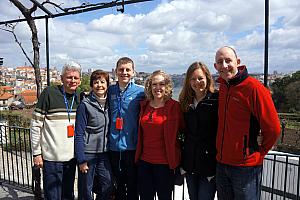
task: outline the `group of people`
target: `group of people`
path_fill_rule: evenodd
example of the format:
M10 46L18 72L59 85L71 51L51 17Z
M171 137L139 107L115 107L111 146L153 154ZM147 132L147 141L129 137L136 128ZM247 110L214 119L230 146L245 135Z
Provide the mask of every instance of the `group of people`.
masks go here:
M81 68L77 63L66 64L63 68L61 78L63 86L48 87L42 92L33 114L31 129L33 160L35 165L43 169L43 181L44 195L46 200L67 199L74 199L74 183L76 166L78 166L78 198L91 200L96 193L96 199L137 200L153 200L156 194L159 200L171 200L174 186L175 172L179 167L185 173L190 200L213 200L217 191L218 200L230 200L234 199L247 200L259 199L263 158L276 141L280 133L280 123L269 91L260 82L248 75L246 66L240 66L240 61L234 49L225 45L216 52L214 68L219 72L219 90L215 89L212 76L207 66L201 62L195 62L189 66L178 101L172 99L172 80L168 74L160 70L154 72L146 79L144 87L135 84L133 80L135 69L134 62L128 57L119 58L115 70L118 80L116 84L109 86L109 76L105 71L97 70L92 73L90 79L90 93L82 99L76 90L80 83Z

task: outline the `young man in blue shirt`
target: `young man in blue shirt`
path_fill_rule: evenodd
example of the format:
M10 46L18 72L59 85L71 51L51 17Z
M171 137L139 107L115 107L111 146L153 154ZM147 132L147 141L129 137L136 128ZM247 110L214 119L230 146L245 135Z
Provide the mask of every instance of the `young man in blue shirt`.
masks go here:
M115 176L117 185L116 200L138 200L137 183L137 172L134 159L135 159L135 152L137 143L138 131L138 119L140 108L139 102L144 98L144 87L138 85L133 82L132 79L134 75L134 63L129 57L122 57L117 61L116 68L116 73L118 80L116 84L109 87L108 92L110 116L110 129L108 145L110 152L111 163L113 172Z

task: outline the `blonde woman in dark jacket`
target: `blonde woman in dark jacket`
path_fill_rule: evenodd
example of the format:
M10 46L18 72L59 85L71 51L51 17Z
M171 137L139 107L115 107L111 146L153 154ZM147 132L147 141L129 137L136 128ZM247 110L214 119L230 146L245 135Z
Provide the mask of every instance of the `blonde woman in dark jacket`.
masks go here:
M179 100L184 117L186 127L184 132L185 134L185 138L182 156L182 166L186 172L186 178L188 189L190 200L213 200L216 192L215 176L216 170L216 143L215 145L218 122L218 93L215 92L213 79L207 67L202 62L194 62L187 70L183 88L180 94Z

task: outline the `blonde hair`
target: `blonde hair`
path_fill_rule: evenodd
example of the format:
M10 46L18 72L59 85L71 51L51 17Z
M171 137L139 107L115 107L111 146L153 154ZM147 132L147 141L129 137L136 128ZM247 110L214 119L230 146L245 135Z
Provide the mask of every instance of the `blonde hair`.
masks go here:
M171 98L172 96L173 84L171 78L168 74L161 70L156 70L158 71L155 71L146 79L145 84L145 94L147 99L149 100L153 100L154 98L153 94L152 93L152 81L154 77L158 75L162 75L164 77L165 85L165 93L164 100L167 100Z
M201 69L205 75L207 80L207 82L206 91L210 91L208 92L214 93L214 82L211 74L208 68L204 63L200 62L193 62L195 63L191 64L187 70L186 75L184 82L183 87L180 93L179 98L180 105L183 112L187 112L189 108L189 105L192 103L195 96L195 92L194 91L191 87L190 80L194 71L198 69Z

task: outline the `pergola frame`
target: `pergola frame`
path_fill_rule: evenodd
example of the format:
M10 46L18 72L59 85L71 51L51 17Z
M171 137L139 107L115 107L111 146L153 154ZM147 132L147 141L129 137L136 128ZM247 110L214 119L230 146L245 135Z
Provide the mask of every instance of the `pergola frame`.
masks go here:
M78 14L96 10L98 10L112 7L116 7L120 6L122 7L121 9L117 9L117 11L124 12L124 6L130 4L141 3L139 2L154 1L152 0L115 0L115 1L93 4L87 4L75 7L63 8L56 4L52 3L51 4L55 7L61 10L63 12L56 13L54 14L49 11L44 5L44 3L51 3L49 2L45 2L41 4L36 0L29 0L38 7L43 11L44 11L46 15L41 15L33 17L33 19L46 19L53 18L70 15ZM5 24L21 22L26 21L25 17L20 19L16 19L5 21L1 21L0 24L1 25Z
M121 8L116 10L124 13L124 7L125 5L137 3L149 1L154 1L152 0L117 0L105 3L89 4L78 6L79 7L62 8L58 5L53 3L51 4L58 8L63 12L52 14L44 5L44 3L50 3L47 1L41 4L36 0L29 0L38 7L43 11L44 11L45 15L36 16L32 19L45 19L46 29L46 56L47 78L47 83L48 87L50 84L49 61L49 42L48 23L48 19L51 18L76 14L97 10L113 7L121 6ZM265 33L264 56L264 84L267 88L268 84L268 59L269 25L269 0L265 0ZM27 21L23 18L21 19L16 19L5 21L1 21L0 24L1 25L20 22Z
M117 0L109 2L104 3L88 4L84 4L80 6L75 7L63 8L61 6L51 2L47 1L41 4L36 0L30 0L30 1L43 11L46 14L33 17L34 20L39 19L45 19L46 39L46 57L47 79L47 85L50 86L50 77L49 56L49 35L48 20L49 18L53 18L70 15L78 14L92 11L97 10L99 10L112 7L122 7L116 10L124 13L124 9L125 5L143 2L150 1L154 1L152 0ZM14 23L22 22L26 21L25 17L20 19L15 19L6 21L2 21L1 20L0 25L4 25ZM49 3L60 10L61 12L53 14L43 5L47 3Z

